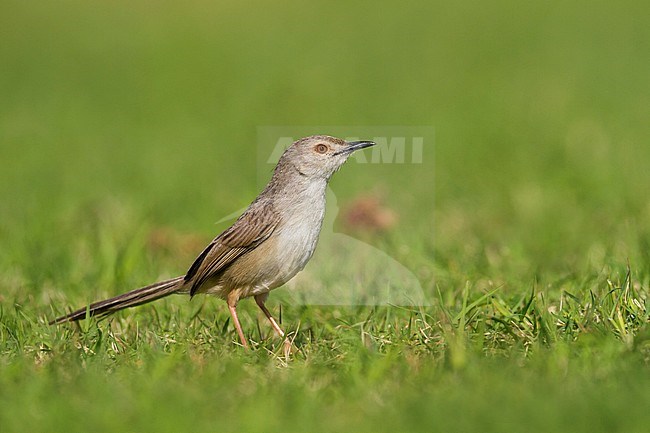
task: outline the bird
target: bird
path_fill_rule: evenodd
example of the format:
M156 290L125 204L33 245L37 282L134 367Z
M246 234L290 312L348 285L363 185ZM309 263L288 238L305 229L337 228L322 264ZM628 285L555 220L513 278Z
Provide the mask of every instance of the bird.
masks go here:
M353 152L375 145L373 141L349 141L326 135L314 135L294 141L282 154L267 185L232 225L213 239L194 261L184 275L154 283L105 300L99 301L50 321L50 326L79 320L92 316L104 317L120 310L144 304L174 294L188 294L191 298L198 294L213 295L226 301L230 315L241 344L245 348L250 348L238 318L236 306L241 299L252 297L278 335L285 340L285 354L287 342L286 335L265 305L270 291L286 283L305 267L315 251L325 213L326 189L331 177L346 161Z

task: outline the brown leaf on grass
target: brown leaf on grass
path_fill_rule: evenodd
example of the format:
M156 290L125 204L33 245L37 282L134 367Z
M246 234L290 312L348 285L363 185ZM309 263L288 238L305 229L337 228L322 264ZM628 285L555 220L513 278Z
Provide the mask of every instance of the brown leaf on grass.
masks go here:
M158 227L151 230L147 239L147 248L153 252L169 252L174 251L183 254L195 254L203 249L209 240L201 236L193 234L188 234L180 233L169 227Z
M397 222L397 213L392 209L383 204L380 198L374 195L365 195L359 197L354 200L346 207L342 213L342 218L346 226L355 229L366 230L376 232L386 231L393 227Z

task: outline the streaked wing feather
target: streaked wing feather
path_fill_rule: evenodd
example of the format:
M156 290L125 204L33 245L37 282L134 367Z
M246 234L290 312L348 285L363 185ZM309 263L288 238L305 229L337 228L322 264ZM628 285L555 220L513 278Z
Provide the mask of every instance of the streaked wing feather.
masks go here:
M190 287L190 294L195 294L198 289L207 279L220 273L235 260L242 255L254 248L268 238L276 228L280 218L270 203L263 205L253 206L240 217L232 226L217 237L210 244L198 257L188 271L183 282Z

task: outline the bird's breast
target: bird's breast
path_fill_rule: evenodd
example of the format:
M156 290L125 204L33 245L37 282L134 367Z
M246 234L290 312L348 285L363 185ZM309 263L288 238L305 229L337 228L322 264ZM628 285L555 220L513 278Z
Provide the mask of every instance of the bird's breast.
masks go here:
M289 224L279 231L276 246L278 255L281 259L280 261L283 265L283 270L292 277L296 273L303 269L313 254L318 240L322 223L322 218L317 221L305 222L294 224Z

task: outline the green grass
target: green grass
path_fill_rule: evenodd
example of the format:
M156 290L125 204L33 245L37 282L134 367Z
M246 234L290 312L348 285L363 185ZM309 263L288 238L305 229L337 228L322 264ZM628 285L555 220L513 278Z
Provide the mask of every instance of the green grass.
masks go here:
M0 431L501 431L645 432L650 421L650 333L648 305L650 282L650 125L647 5L642 2L554 2L529 5L504 0L491 3L406 5L387 3L243 4L114 2L103 4L4 1L0 7L0 367ZM380 232L358 230L339 217L334 230L366 242L411 269L432 304L424 307L316 306L289 302L284 288L272 293L268 305L295 337L297 350L289 362L281 357L282 345L251 301L241 302L241 319L254 348L247 352L239 347L224 303L216 299L173 297L102 320L50 328L46 321L72 307L184 272L203 245L227 225L213 223L253 200L270 169L256 165L267 144L258 142L258 127L287 125L377 126L421 125L435 128L435 145L428 141L421 164L347 164L330 182L343 214L358 197L377 196L398 215L399 224ZM346 287L333 260L308 271L323 284Z

